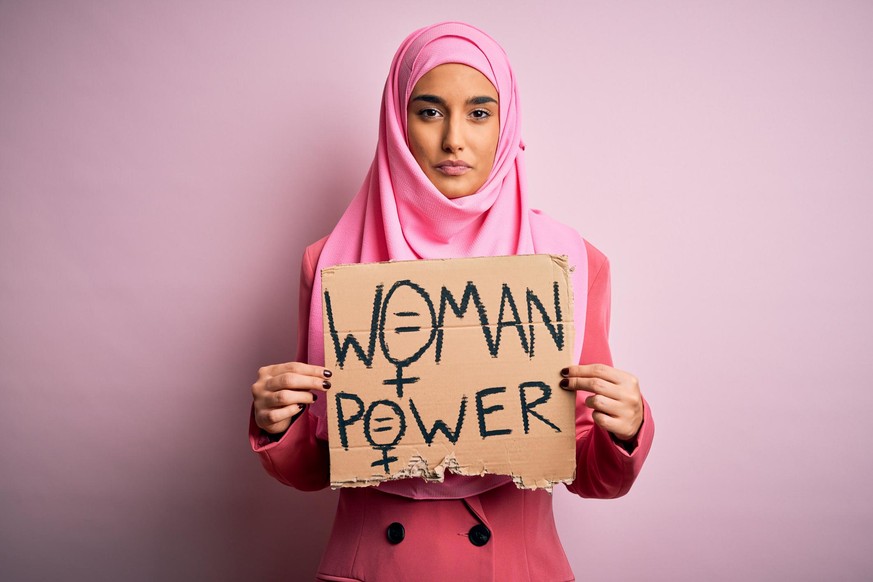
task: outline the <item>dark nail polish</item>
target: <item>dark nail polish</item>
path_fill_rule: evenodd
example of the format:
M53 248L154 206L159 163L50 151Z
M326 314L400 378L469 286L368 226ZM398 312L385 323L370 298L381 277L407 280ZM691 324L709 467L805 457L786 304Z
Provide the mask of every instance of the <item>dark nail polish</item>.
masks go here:
M561 380L559 385L560 385L561 388L565 388L569 387L569 379L565 378Z
M323 369L323 375L328 378L332 376L332 372L329 370L325 369L324 371Z
M326 380L324 380L322 384L324 389L328 389L332 386L331 385L330 381Z
M560 373L562 377L568 377L569 373L569 368L563 368Z
M313 394L313 402L317 401L318 397L317 394Z

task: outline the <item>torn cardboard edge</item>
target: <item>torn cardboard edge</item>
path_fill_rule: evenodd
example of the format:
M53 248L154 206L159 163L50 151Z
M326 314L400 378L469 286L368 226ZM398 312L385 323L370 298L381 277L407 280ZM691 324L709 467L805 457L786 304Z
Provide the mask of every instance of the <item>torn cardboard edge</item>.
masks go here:
M466 476L508 475L519 489L551 489L555 484L572 482L575 477L575 395L558 388L558 371L572 362L575 329L570 271L566 255L521 255L517 256L403 261L337 266L322 270L326 366L333 370L333 390L327 394L332 488L359 487L411 477L442 483L447 471ZM444 352L432 347L437 334Z
M396 472L388 479L379 478L375 479L356 478L349 481L331 482L330 487L334 490L349 487L362 487L375 486L384 482L410 478L421 478L428 482L437 483L443 483L446 474L450 472L457 475L479 477L487 475L501 475L510 477L517 488L531 490L543 489L551 494L555 485L572 483L575 479L576 473L574 468L572 477L553 480L545 479L537 479L533 482L525 481L524 477L520 475L489 472L486 467L479 471L472 471L464 468L458 461L454 454L450 454L439 463L431 469L426 459L420 456L414 455L410 458L408 466L404 469Z

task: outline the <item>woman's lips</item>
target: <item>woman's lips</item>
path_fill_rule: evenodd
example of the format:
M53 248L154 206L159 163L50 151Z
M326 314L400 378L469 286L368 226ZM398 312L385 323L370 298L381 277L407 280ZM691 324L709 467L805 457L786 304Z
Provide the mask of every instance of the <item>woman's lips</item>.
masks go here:
M437 170L449 176L460 176L472 169L467 163L459 160L450 160L439 163L436 167Z

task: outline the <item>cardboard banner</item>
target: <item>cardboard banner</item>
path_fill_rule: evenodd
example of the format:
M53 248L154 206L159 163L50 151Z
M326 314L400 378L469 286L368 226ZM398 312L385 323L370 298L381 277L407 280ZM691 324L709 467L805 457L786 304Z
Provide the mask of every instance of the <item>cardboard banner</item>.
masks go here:
M575 471L575 395L558 387L561 369L572 364L574 328L572 295L566 256L528 255L444 260L422 260L339 266L322 270L325 365L334 372L327 394L331 482L332 487L373 485L385 480L416 476L441 481L447 469L463 475L509 474L519 488L550 488L555 483L572 481Z

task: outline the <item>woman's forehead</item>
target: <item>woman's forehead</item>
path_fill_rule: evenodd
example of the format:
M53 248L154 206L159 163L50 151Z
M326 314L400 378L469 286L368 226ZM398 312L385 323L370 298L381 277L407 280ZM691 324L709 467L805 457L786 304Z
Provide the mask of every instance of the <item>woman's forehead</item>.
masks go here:
M410 94L410 100L416 94L424 92L439 94L444 93L456 93L463 94L465 98L474 96L487 95L497 97L498 91L492 82L478 69L462 63L446 63L437 66L427 72L418 80Z

